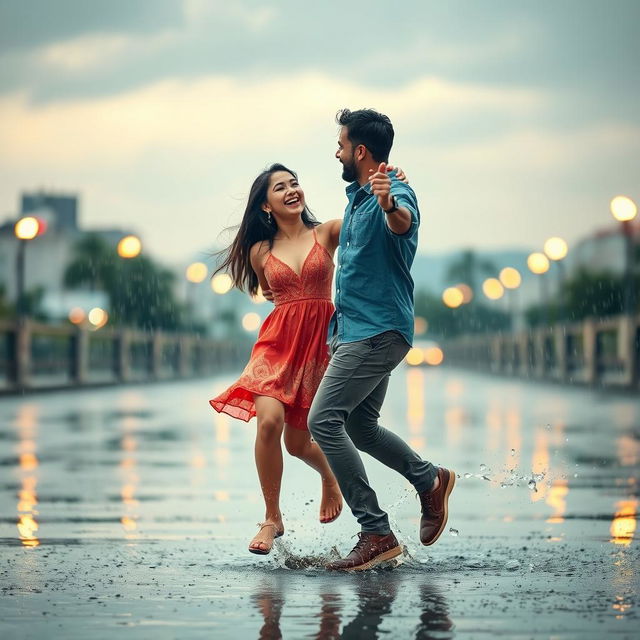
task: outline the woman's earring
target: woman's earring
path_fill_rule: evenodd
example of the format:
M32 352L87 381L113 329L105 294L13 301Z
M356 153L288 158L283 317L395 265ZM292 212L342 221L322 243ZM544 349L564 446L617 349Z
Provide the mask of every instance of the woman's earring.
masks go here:
M272 220L271 212L267 212L267 216L268 224L271 224Z

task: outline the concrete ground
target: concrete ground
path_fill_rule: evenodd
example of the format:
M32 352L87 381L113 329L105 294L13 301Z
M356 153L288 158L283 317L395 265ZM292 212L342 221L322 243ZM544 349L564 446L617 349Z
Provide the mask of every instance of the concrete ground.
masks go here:
M214 413L206 402L233 378L52 393L0 399L0 638L43 638L249 638L636 638L638 627L638 464L640 457L640 404L635 397L482 376L455 369L400 369L393 375L381 421L401 434L426 458L454 469L459 474L446 533L436 545L426 549L417 542L419 504L406 481L370 458L365 460L370 478L407 551L400 566L359 574L328 574L322 567L327 558L350 551L358 526L348 510L332 525L317 522L320 486L316 473L287 456L282 501L287 531L269 557L248 554L246 547L263 515L253 457L254 423L244 424Z

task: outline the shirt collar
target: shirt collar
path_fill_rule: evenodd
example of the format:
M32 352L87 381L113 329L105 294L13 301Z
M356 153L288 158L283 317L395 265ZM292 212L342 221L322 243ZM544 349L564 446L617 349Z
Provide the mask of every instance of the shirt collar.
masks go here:
M363 189L367 194L371 194L371 185L368 181L362 188L356 180L348 185L345 189L347 196L354 193L361 189Z

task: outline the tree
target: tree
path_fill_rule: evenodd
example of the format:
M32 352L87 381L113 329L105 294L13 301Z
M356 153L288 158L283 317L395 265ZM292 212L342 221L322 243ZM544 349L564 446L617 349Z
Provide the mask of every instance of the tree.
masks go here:
M497 272L497 268L491 260L479 258L473 249L465 249L459 256L459 257L449 264L446 273L447 282L456 282L468 284L475 294L478 291L476 285L480 277L495 275Z
M176 300L173 293L174 273L158 265L150 258L142 255L129 259L120 258L115 249L99 236L93 234L83 237L76 246L74 258L66 268L64 280L67 287L87 286L92 290L100 289L108 295L111 319L114 323L152 330L156 329L175 330L183 327L184 308Z

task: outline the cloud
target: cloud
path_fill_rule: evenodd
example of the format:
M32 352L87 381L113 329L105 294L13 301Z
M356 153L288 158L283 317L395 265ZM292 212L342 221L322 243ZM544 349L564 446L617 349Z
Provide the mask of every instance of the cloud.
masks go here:
M244 82L231 77L217 76L193 81L169 80L117 96L43 105L31 105L24 93L0 98L0 153L15 163L27 164L48 158L57 164L69 165L90 160L99 164L125 162L134 155L157 149L205 150L212 149L223 151L239 148L265 148L304 144L325 126L328 117L341 107L375 106L409 127L434 129L454 119L481 112L505 115L514 112L526 113L543 107L546 101L544 94L524 89L499 89L451 83L439 78L419 78L401 88L375 88L352 84L322 73L309 72ZM72 55L66 63L74 64Z

